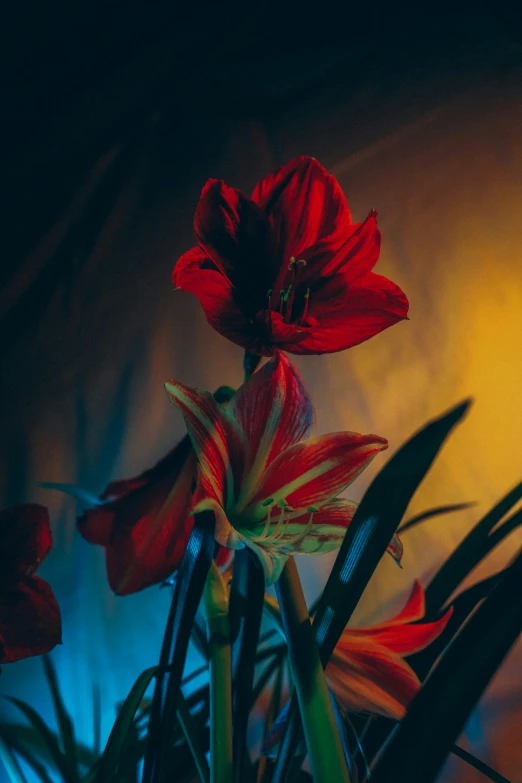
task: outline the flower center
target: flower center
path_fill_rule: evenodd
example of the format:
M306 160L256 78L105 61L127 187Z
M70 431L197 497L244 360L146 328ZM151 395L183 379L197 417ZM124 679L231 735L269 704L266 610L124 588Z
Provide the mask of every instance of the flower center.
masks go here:
M291 280L286 288L279 289L279 306L278 311L283 317L284 323L290 323L292 318L292 312L298 279L300 271L304 270L307 263L305 259L296 259L292 256L288 266L288 270L291 274ZM310 288L307 288L304 297L304 304L303 311L297 323L304 323L307 316ZM267 292L268 306L268 311L272 312L272 300L273 290L271 289Z
M283 536L287 530L289 524L292 519L303 514L302 511L295 512L289 505L285 499L281 499L276 504L273 498L267 498L262 505L268 508L267 516L263 530L259 535L251 537L251 540L264 546L267 544L277 547L293 546L303 540L309 533L313 524L313 516L319 509L313 506L307 507L306 511L310 513L309 520L302 530L291 537L287 537L283 544L282 540ZM271 515L274 508L279 508L279 518L276 523ZM269 531L273 528L272 532Z

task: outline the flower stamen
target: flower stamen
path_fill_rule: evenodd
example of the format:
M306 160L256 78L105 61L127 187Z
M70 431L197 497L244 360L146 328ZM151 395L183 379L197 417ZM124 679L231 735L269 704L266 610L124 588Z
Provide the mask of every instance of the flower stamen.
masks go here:
M279 520L273 533L269 535L266 535L268 528L266 523L262 534L263 538L263 543L273 542L281 538L289 521L289 517L285 515L293 513L293 510L284 499L282 499L276 504L280 510Z
M299 543L307 537L313 525L313 516L319 509L315 507L311 506L306 509L310 512L310 516L307 524L302 532L298 534L288 542L287 546L295 547L295 545Z
M285 296L286 308L284 319L285 324L291 321L293 303L296 291L296 283L299 270L305 267L307 263L305 259L299 259L296 261L295 257L292 256L289 263L288 270L292 272L292 280L287 291Z
M309 301L310 295L310 288L307 288L306 292L304 296L305 302L304 309L300 320L302 324L303 323L305 322L307 315Z

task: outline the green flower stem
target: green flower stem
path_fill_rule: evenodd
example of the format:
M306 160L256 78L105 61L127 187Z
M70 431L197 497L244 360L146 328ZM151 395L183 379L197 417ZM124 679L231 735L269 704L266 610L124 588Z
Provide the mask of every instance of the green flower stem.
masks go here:
M209 635L210 716L210 757L211 783L231 783L233 771L232 736L232 695L231 650L228 614L228 589L215 563L213 561L205 586L204 599L207 616Z
M350 777L343 751L319 654L294 559L290 557L285 566L276 587L288 644L290 661L299 704L306 742L314 783L350 783Z

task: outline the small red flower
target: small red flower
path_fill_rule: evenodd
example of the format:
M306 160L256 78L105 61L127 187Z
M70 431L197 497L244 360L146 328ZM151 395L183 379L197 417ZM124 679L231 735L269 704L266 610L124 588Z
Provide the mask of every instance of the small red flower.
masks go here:
M403 658L425 648L442 633L452 615L452 607L441 617L434 622L420 623L425 614L425 600L422 585L416 581L411 595L404 609L389 621L367 628L345 628L326 670L327 679L340 704L347 710L381 715L399 720L403 717L409 704L421 686L419 679L413 670Z
M197 460L187 435L177 446L153 467L137 477L113 482L106 488L101 497L109 502L88 510L78 521L79 532L90 542L105 547L108 578L111 589L116 593L122 595L130 594L165 580L179 567L193 526L193 518L188 515L191 509L192 487L196 474Z
M48 583L34 574L52 547L52 539L47 508L34 504L27 504L0 510L0 663L11 663L18 660L48 652L61 642L61 619L59 607Z
M338 182L313 158L301 157L293 160L257 184L250 199L220 180L209 179L202 192L195 216L195 232L199 244L179 258L173 272L174 286L197 295L210 325L230 340L259 355L271 356L277 348L297 354L319 354L343 350L360 343L407 317L408 299L397 285L372 271L379 257L380 238L374 210L363 223L353 224L349 208Z

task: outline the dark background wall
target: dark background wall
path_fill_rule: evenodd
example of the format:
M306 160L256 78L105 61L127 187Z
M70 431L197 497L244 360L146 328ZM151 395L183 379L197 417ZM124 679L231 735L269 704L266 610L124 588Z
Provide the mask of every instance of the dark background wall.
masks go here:
M358 612L362 621L380 616L401 601L416 575L424 579L471 525L477 514L520 478L517 441L522 425L519 402L522 294L520 231L522 164L522 46L517 19L502 6L434 12L420 7L340 4L220 4L24 2L6 8L3 49L2 220L0 315L2 372L0 377L1 499L4 505L31 500L47 503L52 511L56 547L43 570L58 594L64 615L64 645L54 654L82 737L91 738L90 696L93 680L102 684L105 725L139 669L154 662L168 598L154 588L127 599L115 599L105 584L103 554L75 536L75 502L37 488L37 480L75 482L98 493L110 479L138 472L160 457L183 431L182 422L163 396L162 381L170 375L205 387L240 383L241 351L211 331L192 297L171 291L170 272L175 259L192 244L192 215L204 179L215 175L248 192L259 178L294 155L313 154L339 178L357 221L376 206L384 239L379 271L395 279L410 295L412 320L347 353L298 361L316 402L320 432L344 429L380 432L396 447L428 417L472 393L476 406L416 498L414 511L442 502L476 500L480 507L445 525L410 534L403 573L383 562ZM522 759L517 745L520 649L515 649L470 724L463 742L514 781ZM49 710L38 660L5 669L0 686ZM330 560L306 564L308 593L317 591ZM475 775L456 761L447 768L448 779L479 783ZM512 541L484 567L484 574L505 562L516 543ZM371 469L351 495L357 500L372 475Z

